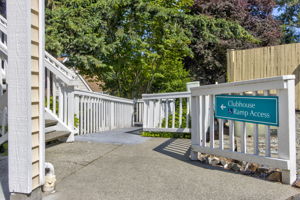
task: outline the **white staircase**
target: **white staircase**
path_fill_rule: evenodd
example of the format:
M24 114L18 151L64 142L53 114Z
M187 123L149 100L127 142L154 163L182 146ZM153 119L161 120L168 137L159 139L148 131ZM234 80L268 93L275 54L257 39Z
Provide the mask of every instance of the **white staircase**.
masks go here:
M85 134L118 128L128 128L133 126L134 100L132 100L116 97L100 93L93 92L87 87L86 91L80 89L83 83L80 76L75 71L68 68L48 53L45 52L45 108L45 140L48 142L62 138L67 138L67 141L74 141L74 134ZM0 116L0 131L3 129L4 133L0 132L0 141L0 145L7 140L7 134L5 130L7 130L7 109L6 80L6 76L5 72L7 68L7 20L0 15L0 33L1 37L0 44Z
M4 17L0 16L0 145L4 143L8 140L7 133L7 96L6 87L7 89L6 80L6 76L5 72L7 67L7 21ZM48 53L45 51L45 61L46 71L47 75L51 75L48 78L57 82L59 86L74 85L78 78L77 74L65 66ZM46 137L45 135L46 142L52 141L60 138L69 136L74 130L66 125L64 121L60 119L58 115L52 112L48 105L45 109L45 127ZM46 93L50 91L50 87L52 90L54 86L49 84L51 82L47 80L48 84L46 83L45 93L49 96L51 95ZM46 104L50 104L49 100ZM59 90L56 91L59 92Z

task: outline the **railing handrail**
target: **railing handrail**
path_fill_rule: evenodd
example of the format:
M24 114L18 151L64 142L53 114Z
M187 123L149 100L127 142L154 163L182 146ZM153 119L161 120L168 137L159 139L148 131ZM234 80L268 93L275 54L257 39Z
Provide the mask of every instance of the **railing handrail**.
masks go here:
M64 73L52 63L48 60L46 60L45 64L45 68L46 68L52 72L54 74L63 82L67 85L69 86L73 86L77 83L75 83L75 79L73 79L68 76Z
M208 85L197 87L191 88L192 96L205 95L212 95L228 93L237 93L249 91L271 90L276 89L283 89L287 87L284 83L284 81L290 80L294 80L295 79L295 75L285 75L283 76L279 76L268 78L264 78L252 80L234 82L230 83L224 83L220 84Z
M0 14L0 19L1 23L5 24L6 26L7 24L7 19L5 18L1 15Z
M54 74L59 75L56 73L61 72L67 78L70 80L65 83L68 83L73 80L77 78L77 74L68 68L51 55L46 51L45 52L45 60L49 62L52 66L58 69L58 71L56 71L51 70ZM0 30L6 34L7 34L7 21L4 17L0 15ZM0 49L7 57L7 47L2 43L0 43Z
M51 55L46 51L45 52L45 58L47 61L49 57L49 61L58 66L58 69L64 73L71 79L75 79L77 77L76 73L71 70L64 65Z
M142 96L143 100L159 99L163 99L180 98L186 98L191 96L191 92L174 92L170 93L163 93L147 94L143 94Z
M7 34L7 21L4 17L0 15L0 30L6 34Z
M75 95L82 96L87 96L97 98L99 98L115 102L130 104L134 104L134 101L130 99L123 98L109 95L97 92L93 92L80 90L76 89L74 93Z

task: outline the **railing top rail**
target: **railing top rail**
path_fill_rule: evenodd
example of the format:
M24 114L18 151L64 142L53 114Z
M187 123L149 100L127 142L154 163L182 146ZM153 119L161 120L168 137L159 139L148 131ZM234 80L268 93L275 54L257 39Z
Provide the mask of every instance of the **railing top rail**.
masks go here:
M64 73L66 73L66 75L73 79L75 79L77 77L76 73L69 69L61 63L55 58L47 52L45 50L45 57L49 59L52 62L58 66L63 72Z
M134 101L130 99L123 98L109 95L97 92L93 92L80 90L75 90L75 95L84 96L86 96L94 98L99 98L104 99L109 101L120 102L118 103L134 104Z
M7 19L5 18L1 15L0 14L0 19L1 23L5 24L6 26L7 24Z
M0 29L3 33L7 34L7 21L4 17L0 15Z
M186 98L191 96L191 92L174 92L170 93L165 93L149 94L143 94L142 96L143 100L159 99L163 99L180 98Z
M135 103L144 103L143 99L135 99L135 101L134 99Z
M296 76L292 75L285 75L283 76L279 76L268 78L257 79L253 80L241 81L236 82L219 84L209 85L192 88L191 87L192 96L207 95L225 94L228 93L238 93L252 91L270 90L277 89L286 89L287 86L286 86L285 82L289 80L294 80Z
M73 79L61 70L48 60L46 58L45 67L47 69L57 76L57 78L58 78L65 84L69 86L74 86L76 85L76 81L77 80Z
M7 47L5 45L5 43L4 45L1 41L0 44L0 49L1 53L5 56L3 57L7 57Z

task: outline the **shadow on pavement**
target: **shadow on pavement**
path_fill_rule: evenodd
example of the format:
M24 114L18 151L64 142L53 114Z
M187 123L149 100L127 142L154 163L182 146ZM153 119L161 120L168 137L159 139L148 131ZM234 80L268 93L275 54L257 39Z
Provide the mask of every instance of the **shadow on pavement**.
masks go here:
M202 163L199 161L193 161L189 159L191 148L191 144L189 139L177 139L171 138L153 149L155 151L171 157L182 161L203 168L212 170L216 170L223 171L228 173L237 174L241 174L236 172L235 172L224 169L223 168Z
M9 199L9 194L8 177L8 157L0 157L0 180L1 184L0 193L0 199Z

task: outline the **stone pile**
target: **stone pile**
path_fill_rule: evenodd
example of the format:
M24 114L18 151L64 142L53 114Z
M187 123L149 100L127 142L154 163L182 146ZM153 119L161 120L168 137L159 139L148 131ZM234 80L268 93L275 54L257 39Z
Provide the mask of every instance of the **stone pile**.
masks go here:
M265 179L271 181L281 182L281 171L278 169L273 169L254 163L253 163L231 159L205 154L199 154L198 159L201 163L203 163L211 165L216 167L220 167L227 170L231 170L235 172L239 172L246 175Z

